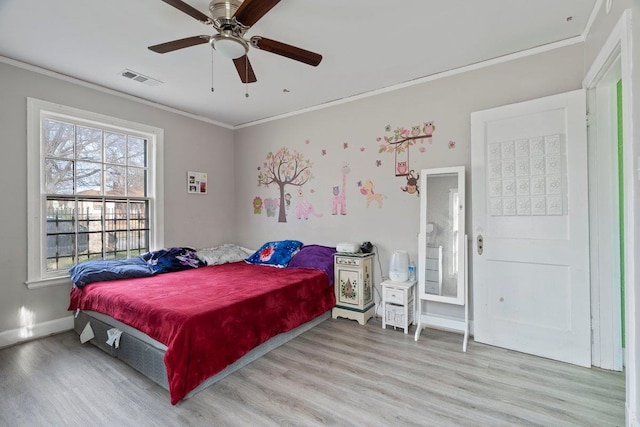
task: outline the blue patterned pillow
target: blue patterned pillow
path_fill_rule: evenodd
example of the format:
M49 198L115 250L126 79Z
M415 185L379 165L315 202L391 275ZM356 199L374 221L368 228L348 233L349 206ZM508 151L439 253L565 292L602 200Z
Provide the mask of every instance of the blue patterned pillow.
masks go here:
M302 242L295 240L282 240L280 241L273 241L265 243L263 246L245 260L247 262L253 264L268 265L281 268L286 267L293 256L299 251L303 244Z

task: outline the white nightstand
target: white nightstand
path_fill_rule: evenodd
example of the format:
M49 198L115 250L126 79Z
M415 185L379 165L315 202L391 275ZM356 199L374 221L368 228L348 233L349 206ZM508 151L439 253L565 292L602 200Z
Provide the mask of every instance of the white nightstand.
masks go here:
M416 281L396 282L388 280L381 283L382 289L382 328L385 329L387 325L403 328L406 335L410 324L415 324L415 289Z

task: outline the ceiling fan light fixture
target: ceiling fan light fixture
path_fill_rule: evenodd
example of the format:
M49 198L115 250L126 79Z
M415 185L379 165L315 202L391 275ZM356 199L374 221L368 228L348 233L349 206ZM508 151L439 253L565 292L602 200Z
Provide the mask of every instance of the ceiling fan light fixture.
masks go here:
M223 56L232 59L239 58L247 54L249 46L245 40L236 36L224 34L219 34L211 37L210 42L211 46Z

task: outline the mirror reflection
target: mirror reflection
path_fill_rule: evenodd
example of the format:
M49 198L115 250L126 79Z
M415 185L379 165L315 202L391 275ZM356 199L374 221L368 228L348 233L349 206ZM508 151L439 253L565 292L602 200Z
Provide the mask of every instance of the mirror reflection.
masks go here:
M426 175L426 186L423 190L426 194L426 223L422 225L425 232L425 260L424 264L425 270L425 293L456 298L458 291L459 241L458 237L459 207L458 174L444 174L442 175Z

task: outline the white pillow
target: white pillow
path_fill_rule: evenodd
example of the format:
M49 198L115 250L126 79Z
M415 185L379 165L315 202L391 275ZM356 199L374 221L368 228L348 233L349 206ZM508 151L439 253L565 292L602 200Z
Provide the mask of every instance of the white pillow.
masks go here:
M247 249L234 244L224 244L216 247L199 249L197 251L197 256L209 265L217 265L226 263L242 261L249 256L252 252Z

